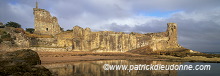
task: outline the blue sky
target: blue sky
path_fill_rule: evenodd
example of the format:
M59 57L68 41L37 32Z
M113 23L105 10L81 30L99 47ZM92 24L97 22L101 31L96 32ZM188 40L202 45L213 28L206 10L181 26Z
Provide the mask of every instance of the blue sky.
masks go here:
M133 32L143 33L156 32L162 32L166 30L166 24L170 22L178 23L178 36L179 44L187 48L198 51L215 51L220 52L220 34L219 36L220 28L220 0L38 0L39 8L45 9L49 11L52 15L57 17L59 22L60 26L64 28L65 30L70 29L76 25L78 25L84 28L89 26L92 30L99 31L110 30L110 31ZM7 23L5 22L13 21L17 22L21 24L23 28L34 28L34 22L33 9L35 6L35 0L1 0L0 5L0 10L5 10L0 12L0 22Z
M11 1L8 3L15 5L18 3L16 0L12 1Z

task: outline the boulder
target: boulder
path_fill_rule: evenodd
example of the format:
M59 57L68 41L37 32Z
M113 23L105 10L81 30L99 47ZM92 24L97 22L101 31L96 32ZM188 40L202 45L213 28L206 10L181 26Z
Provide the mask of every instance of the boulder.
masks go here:
M29 49L24 49L22 50L18 50L13 52L9 52L1 54L0 55L0 75L7 76L11 75L14 76L35 76L33 75L42 76L51 76L52 74L49 70L44 67L38 64L41 64L40 58L39 57L37 53L37 52L34 51Z
M22 64L33 65L41 64L40 58L39 57L37 53L37 52L34 51L30 49L25 49L21 50L18 50L13 52L9 52L2 55L2 57L1 57L3 61L9 61L16 65L18 64Z

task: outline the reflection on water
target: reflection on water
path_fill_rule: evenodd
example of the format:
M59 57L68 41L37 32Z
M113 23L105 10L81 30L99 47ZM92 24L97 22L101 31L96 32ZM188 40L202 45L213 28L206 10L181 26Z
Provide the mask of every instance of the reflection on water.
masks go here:
M136 61L118 60L110 60L106 61L90 61L84 62L70 63L50 64L46 64L42 65L44 66L50 70L55 76L162 76L177 76L177 71L173 70L168 70L164 71L160 70L155 71L139 70L133 70L129 72L130 71L124 70L109 70L107 71L103 69L103 65L105 64L116 65L136 65L143 64L150 65L150 64L154 65L159 64L164 65L181 64L181 62L176 62L158 61Z
M74 65L70 64L50 64L46 65L42 65L44 66L51 71L54 76L73 76L74 74L75 69Z

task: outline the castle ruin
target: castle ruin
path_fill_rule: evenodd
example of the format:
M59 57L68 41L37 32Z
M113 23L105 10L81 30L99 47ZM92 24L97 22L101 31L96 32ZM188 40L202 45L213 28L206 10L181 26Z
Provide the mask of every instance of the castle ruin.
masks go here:
M136 51L140 50L151 51L176 51L184 49L184 48L179 45L177 39L177 24L173 23L168 23L167 25L167 29L165 32L153 33L149 33L143 34L135 33L133 32L129 34L122 32L105 31L93 32L89 29L91 28L86 28L84 29L78 26L73 27L73 31L70 31L62 32L59 25L56 17L52 17L49 12L43 9L38 8L38 4L36 2L36 8L33 8L34 12L35 32L33 33L38 34L54 35L54 38L38 38L31 41L33 42L34 40L34 44L31 45L37 45L35 46L43 45L49 47L49 46L53 47L57 47L66 48L64 47L71 48L70 51L85 51L106 52L117 52Z
M52 17L51 15L47 10L38 8L38 4L36 1L36 8L33 8L34 20L35 32L33 33L38 34L53 35L53 36L61 32L61 29L58 23L58 21L56 17Z
M78 26L76 26L73 28L73 32L72 49L75 51L88 51L113 52L125 52L127 51L136 49L146 47L146 50L151 51L175 51L181 49L179 48L183 48L177 43L177 24L173 23L168 23L167 26L167 30L166 32L154 33L141 34L137 33L133 33L127 34L123 32L104 31L97 32L93 32L88 28L84 29Z

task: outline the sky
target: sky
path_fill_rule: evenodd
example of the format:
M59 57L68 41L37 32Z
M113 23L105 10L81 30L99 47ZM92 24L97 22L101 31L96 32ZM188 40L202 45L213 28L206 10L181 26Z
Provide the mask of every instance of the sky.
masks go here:
M205 52L220 52L220 0L37 0L40 8L48 10L52 15L57 17L59 22L60 26L66 30L71 29L76 25L80 26L84 28L88 27L95 31L105 31L130 32L146 33L155 32L162 32L166 31L167 23L172 22L178 24L178 38L179 44L185 47L196 51ZM35 8L35 4L36 0L0 0L0 22L7 23L5 22L13 21L18 23L22 25L22 28L34 28L34 21L33 8Z

